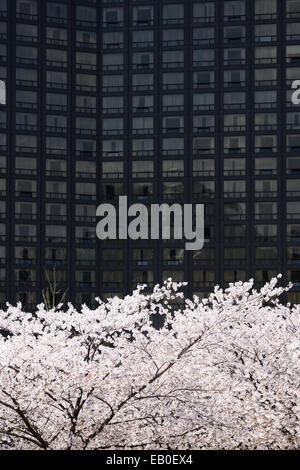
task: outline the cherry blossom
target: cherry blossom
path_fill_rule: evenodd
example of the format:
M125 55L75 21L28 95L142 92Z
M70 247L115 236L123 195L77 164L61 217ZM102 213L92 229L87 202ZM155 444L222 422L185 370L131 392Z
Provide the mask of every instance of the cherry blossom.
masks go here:
M278 277L259 290L254 289L253 280L231 284L224 291L217 286L208 299L184 299L184 284L175 283L170 279L147 294L141 287L123 299L113 298L104 303L97 298L98 306L93 311L84 304L79 312L70 304L65 312L60 305L47 312L41 303L35 313L23 312L21 303L16 306L7 305L7 310L0 313L0 449L68 450L115 449L298 449L300 444L299 422L300 332L300 306L283 305L279 299L288 288L278 287ZM162 316L161 329L153 328L153 315Z

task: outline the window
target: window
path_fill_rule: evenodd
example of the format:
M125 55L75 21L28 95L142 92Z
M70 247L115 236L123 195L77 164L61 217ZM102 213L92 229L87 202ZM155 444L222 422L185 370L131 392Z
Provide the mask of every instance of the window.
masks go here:
M144 95L142 96L133 96L132 101L132 108L133 112L138 112L142 113L149 112L153 112L153 96L149 95Z
M96 27L96 20L97 22L96 13L96 9L94 8L89 7L85 6L77 6L76 9L76 24L80 26Z
M263 25L256 25L255 28L255 37L256 41L265 43L268 42L276 41L277 37L277 25L275 24L265 24Z
M224 4L224 19L227 21L235 21L244 20L245 18L245 1L243 0L237 0L233 1L225 1Z
M213 116L206 116L200 115L202 116L194 116L193 119L193 132L198 133L214 132L215 121L215 117Z
M119 135L123 134L124 130L124 122L122 118L112 118L108 119L103 119L103 135Z
M277 71L276 69L266 68L268 69L263 69L259 68L261 69L255 69L255 86L265 86L263 87L271 86L275 86L277 82Z
M213 88L215 85L215 72L211 71L204 71L202 72L194 72L193 75L193 87L196 88Z
M76 47L83 48L96 49L97 45L97 36L95 32L87 31L83 31L79 30L81 31L76 31Z
M193 53L193 66L197 67L206 66L213 66L214 64L214 49L201 49L199 50L194 50Z
M162 108L163 112L179 112L179 111L183 112L184 110L184 95L182 94L177 94L175 95L163 95L162 98Z
M124 64L124 59L123 54L103 54L103 70L106 71L118 71L123 70Z
M204 93L200 94L193 94L193 109L194 111L207 110L213 110L214 108L215 98L215 94L213 93Z
M163 24L174 24L183 23L184 21L184 5L182 4L176 4L174 5L164 5L163 8Z
M62 89L67 89L68 85L68 75L66 72L52 71L47 71L46 74L46 86L51 88Z
M145 6L146 7L141 6L139 7L134 7L133 10L133 25L139 26L152 25L153 23L153 7Z
M36 87L37 85L37 71L32 69L25 69L17 68L16 71L16 84L17 86L28 87Z
M67 17L68 13L67 6L66 4L47 2L47 20L56 23L62 24L66 24L67 22Z
M224 86L235 87L240 87L245 86L246 72L243 70L236 70L234 71L225 71L224 74Z
M132 83L133 91L149 91L153 90L154 80L154 78L152 74L141 74L137 75L133 75L132 78Z
M255 92L255 107L258 108L272 108L277 106L277 92L275 91L266 91L262 92L259 91Z
M76 55L76 68L82 70L86 70L95 71L97 68L97 55L95 54L84 52L77 52Z
M277 62L277 48L275 47L267 47L263 46L265 47L256 47L255 50L255 63L260 65L265 64L272 64ZM300 59L300 53L299 55L299 61Z
M184 30L172 29L168 29L170 30L163 30L163 46L168 47L179 46L183 46L184 44Z
M246 31L244 26L236 26L232 27L225 27L224 30L224 42L226 43L233 44L237 43L244 42L244 41L246 37Z
M184 51L167 51L163 52L163 67L166 68L176 68L183 67L184 65Z
M17 18L22 18L31 20L35 20L37 17L37 4L36 0L17 0L16 5L16 14Z
M132 177L135 178L152 178L154 174L153 171L153 161L149 161L145 160L147 161L133 161L132 164Z
M115 31L116 32L111 32L103 33L103 48L105 49L109 49L122 48L124 45L124 36L123 32Z
M67 95L47 93L46 96L46 109L52 111L63 111L63 112L67 111L67 107L68 99Z
M148 70L153 68L153 54L152 52L149 52L145 53L134 53L132 56L132 63L133 69L138 70Z
M297 46L291 45L293 46L287 46L286 49L286 62L289 63L300 63L300 54L299 47Z
M152 134L153 132L153 118L151 117L140 117L138 118L133 118L132 121L132 133L135 134Z
M149 30L139 31L138 30L132 32L132 43L133 47L140 47L138 48L147 47L153 47L154 41L154 32Z
M243 48L234 48L232 49L224 49L224 65L244 65L245 63L245 49Z
M215 12L215 4L212 2L203 2L201 3L197 3L193 4L193 22L196 23L214 22Z
M103 75L102 79L103 91L104 93L117 92L121 92L123 91L124 83L124 79L123 75ZM96 76L95 78L95 85L96 83Z
M108 113L112 114L119 113L123 113L124 111L124 98L121 96L118 96L114 97L103 97L102 111L104 114L108 114Z
M37 26L24 24L18 24L20 23L16 24L16 39L17 41L21 41L33 43L37 42L38 35L38 31Z
M47 66L54 67L65 67L67 66L68 56L67 51L61 50L51 49L47 49L46 54L46 62Z
M214 44L215 40L215 32L214 28L194 28L193 31L193 44L194 46L210 44L210 45Z
M286 39L289 40L299 40L300 36L300 32L299 34L300 28L300 24L298 23L287 23L286 26Z
M277 0L255 0L255 18L259 20L270 19L276 19L277 9Z
M123 24L123 8L104 8L103 11L103 26L110 27L115 27L122 26Z
M168 90L183 89L184 87L184 74L180 72L178 73L163 73L163 88L164 90Z
M46 40L47 44L62 46L64 47L67 46L68 40L68 33L66 29L57 28L47 27L46 33L47 37Z
M132 141L132 155L136 157L147 156L152 156L154 152L154 144L153 139L135 139L133 140Z
M286 14L287 18L289 18L300 17L300 0L286 0Z
M33 47L23 46L16 46L16 62L19 64L36 65L37 63L37 48Z

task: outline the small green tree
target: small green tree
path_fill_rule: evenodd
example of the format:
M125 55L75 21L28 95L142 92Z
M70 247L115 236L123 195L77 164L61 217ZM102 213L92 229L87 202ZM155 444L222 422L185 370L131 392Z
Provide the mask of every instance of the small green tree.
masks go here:
M68 289L64 291L62 289L58 289L58 285L56 275L56 267L54 266L52 273L52 280L49 272L45 268L45 275L47 283L47 288L42 290L42 296L47 312L53 308L57 305L64 302Z

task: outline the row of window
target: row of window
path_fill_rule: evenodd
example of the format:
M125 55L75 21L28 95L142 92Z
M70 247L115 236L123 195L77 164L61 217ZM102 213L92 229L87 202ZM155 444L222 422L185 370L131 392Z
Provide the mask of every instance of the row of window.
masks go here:
M184 29L176 29L163 29L162 34L162 46L167 47L173 47L184 46L186 43ZM192 44L195 46L200 45L213 45L215 41L215 27L192 28ZM154 48L154 30L136 30L131 32L131 46L139 48ZM255 30L255 40L258 42L269 43L277 40L277 24L264 24L256 25ZM38 26L16 23L16 40L18 41L34 43L38 42ZM246 41L246 26L228 26L224 28L223 36L225 44L238 44ZM46 43L50 45L64 47L68 46L68 32L66 29L47 27L46 32ZM102 37L102 49L116 49L124 47L125 39L125 35L123 31L116 31L112 32L103 32ZM82 48L93 49L97 49L97 32L78 30L76 32L76 47ZM299 23L286 23L285 39L289 41L298 40L300 35L299 30ZM34 52L30 53L30 46L17 46L16 53L17 58L27 54L33 59ZM0 39L7 40L7 23L0 22ZM287 49L287 55L291 49ZM6 52L4 46L2 51Z
M276 243L278 240L278 226L271 222L263 224L256 223L254 226L254 241L257 243ZM247 237L247 227L243 224L232 223L223 227L223 239L225 244L242 244L246 243ZM27 224L17 223L15 226L15 242L23 244L26 243L37 243L37 226L33 224ZM45 242L49 244L60 244L65 245L67 242L67 226L63 225L51 225L45 224ZM285 238L287 243L296 244L300 243L300 223L289 223L286 227L286 231ZM204 252L206 252L206 244L210 245L215 243L215 226L206 224L205 229L205 243ZM76 237L82 241L88 239L92 232L90 227L77 227ZM5 242L6 236L6 225L0 222L0 240ZM87 248L77 250L80 253ZM106 259L108 263L111 256Z
M254 63L258 65L277 64L277 48L270 46L264 46L262 47L256 47L254 51ZM24 65L38 65L38 48L30 46L16 46L16 63ZM192 65L195 67L211 67L215 65L215 49L199 49L193 51L192 58ZM154 52L137 52L132 54L131 65L132 70L149 70L154 68ZM185 54L183 50L163 51L161 66L163 68L180 68L184 66L185 62ZM68 54L66 50L50 49L46 49L46 67L68 67ZM245 65L246 61L246 48L224 48L224 65ZM103 71L121 70L125 67L124 58L124 54L120 53L110 54L102 54L102 65ZM82 52L76 52L76 68L84 70L93 71L97 71L97 55L92 53ZM299 64L300 60L299 46L295 45L286 46L286 63ZM1 63L6 63L7 52L5 44L0 44Z
M87 232L85 235L85 227L81 226L76 227L77 233L78 243L95 243L95 237L94 225L95 221L95 207L92 205L85 205L77 204L76 209L78 218L77 222L87 222L93 224L93 227L87 227ZM264 202L255 202L254 207L254 218L258 221L262 221L271 222L283 217L283 214L278 214L277 206L277 202L266 202L263 195ZM223 204L223 216L224 220L232 222L246 221L249 217L246 202L229 202ZM45 210L42 217L47 221L63 222L67 221L67 205L63 203L56 202L45 204ZM14 218L17 220L36 220L38 216L36 202L15 202L15 209ZM104 185L102 200L112 201L124 194L120 185L112 184L108 185ZM300 220L300 208L299 201L287 201L285 205L287 219L296 220ZM149 185L140 183L135 186L137 199L142 201L149 200ZM206 212L205 217L209 222L215 218L215 205L207 203L205 207ZM0 217L6 219L6 206L5 201L0 200ZM210 194L208 187L207 193L197 192L194 197L198 202L201 197L205 200ZM202 191L206 186L200 182L196 189ZM171 193L175 201L178 200L178 193ZM174 191L174 186L167 186L168 191ZM299 199L299 191L297 191Z
M193 2L191 6L193 22L214 22L216 15L215 1L206 1L204 2ZM226 0L223 2L223 16L226 21L243 21L246 17L246 0ZM47 20L60 24L66 24L68 21L68 13L72 10L65 3L46 2L45 8L46 10ZM162 4L162 22L165 24L176 24L184 22L184 4ZM132 9L132 24L141 26L152 25L154 21L154 5L141 6L134 6ZM92 7L78 5L76 8L76 23L81 26L96 27L98 19L98 13L96 8ZM102 7L102 21L104 26L114 27L123 25L125 17L123 7L112 7ZM255 18L259 20L264 19L272 19L276 18L277 12L277 0L255 0ZM16 14L17 18L32 20L36 20L38 13L38 0L16 0ZM300 16L300 0L286 0L286 17L291 18ZM0 5L0 10L3 16L7 9L7 0L1 0Z

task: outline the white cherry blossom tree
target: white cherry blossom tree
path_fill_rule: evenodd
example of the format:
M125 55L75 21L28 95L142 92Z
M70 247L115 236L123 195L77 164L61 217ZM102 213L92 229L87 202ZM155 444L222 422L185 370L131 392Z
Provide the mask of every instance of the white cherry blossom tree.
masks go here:
M97 299L100 305L93 311L84 305L79 313L70 303L65 313L60 306L48 311L40 304L34 314L23 312L21 304L0 312L0 449L99 449L296 449L300 446L299 423L299 358L300 306L281 305L279 297L286 289L277 286L276 278L258 291L253 288L253 281L233 283L224 291L217 287L208 299L201 301L195 296L193 300L183 299L180 285L169 280L148 295L140 289L124 299L113 298L104 303ZM163 326L158 330L153 327L153 315L163 316ZM173 303L184 300L183 307L174 312Z

